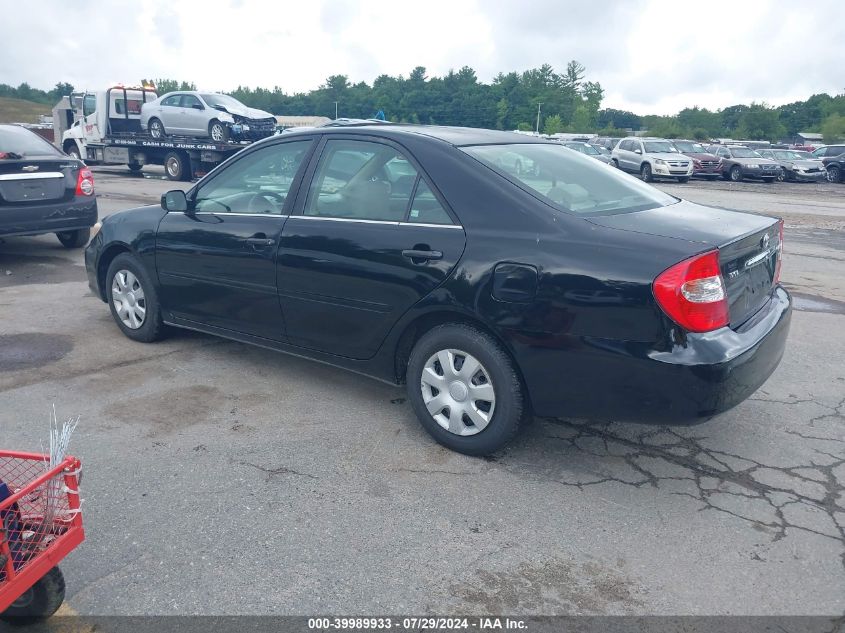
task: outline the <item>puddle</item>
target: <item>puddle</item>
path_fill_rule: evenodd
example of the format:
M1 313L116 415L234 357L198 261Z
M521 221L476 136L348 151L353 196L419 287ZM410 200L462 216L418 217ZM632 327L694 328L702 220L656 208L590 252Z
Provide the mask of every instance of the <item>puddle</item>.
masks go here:
M25 333L27 334L0 335L0 372L14 371L39 367L58 361L68 354L74 348L70 336L41 333Z
M841 301L797 292L791 292L793 300L793 309L800 311L828 313L845 315L845 301Z

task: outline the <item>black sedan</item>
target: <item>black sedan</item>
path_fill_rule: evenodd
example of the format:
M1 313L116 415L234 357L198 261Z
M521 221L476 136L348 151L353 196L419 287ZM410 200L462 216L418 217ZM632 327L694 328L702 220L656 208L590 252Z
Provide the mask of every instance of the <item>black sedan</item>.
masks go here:
M782 225L777 219L705 207L682 201L557 144L512 133L441 127L382 125L316 129L279 136L254 144L214 170L188 192L165 193L160 204L124 211L107 217L85 253L89 285L108 306L119 328L131 339L148 342L161 338L167 326L188 328L320 360L407 387L410 403L427 431L440 443L466 454L488 454L510 441L526 416L571 416L681 423L712 416L743 401L773 373L783 353L791 316L791 298L779 283ZM514 154L537 169L518 173L501 168L502 156Z
M67 156L37 134L18 125L0 125L0 237L37 235L54 232L65 247L82 247L88 242L91 228L97 221L97 205L95 196L93 175L83 162Z

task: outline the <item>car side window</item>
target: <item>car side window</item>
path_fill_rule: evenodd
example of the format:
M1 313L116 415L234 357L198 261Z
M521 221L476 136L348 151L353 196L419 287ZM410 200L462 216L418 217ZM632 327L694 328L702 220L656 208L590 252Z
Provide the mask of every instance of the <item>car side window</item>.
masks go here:
M180 95L172 95L172 96L165 98L161 103L162 106L166 106L177 107L179 104L181 98Z
M420 177L411 207L409 213L408 222L415 223L449 225L453 224L453 221L436 197L426 181Z
M391 146L375 142L351 140L329 140L326 144L313 177L303 215L312 216L367 220L400 221L404 220L418 173L411 163L399 152Z
M221 171L218 175L199 187L194 205L195 212L218 213L265 214L282 215L289 189L313 142L307 139L263 147L248 154Z
M196 96L192 95L183 95L181 99L181 107L186 108L194 108L201 109L201 104L199 100Z

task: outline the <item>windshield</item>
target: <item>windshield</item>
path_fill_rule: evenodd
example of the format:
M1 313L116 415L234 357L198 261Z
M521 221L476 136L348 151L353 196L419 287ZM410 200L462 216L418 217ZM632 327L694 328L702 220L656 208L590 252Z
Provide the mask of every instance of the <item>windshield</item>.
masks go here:
M802 158L797 152L791 151L774 151L773 154L776 159L781 160L798 160Z
M208 106L213 108L219 106L225 107L232 106L242 108L246 108L242 103L230 96L221 94L201 94L201 96Z
M757 152L747 148L731 148L731 153L733 157L738 158L763 158Z
M702 145L696 143L684 141L674 141L673 143L675 147L679 152L688 153L707 153L705 149Z
M812 153L805 151L793 151L793 152L799 159L806 160L811 160L815 158L816 158Z
M35 133L16 125L0 126L0 154L6 154L5 158L19 158L37 156L62 156L62 153L47 141Z
M644 144L645 152L650 153L676 153L679 151L668 141L645 141Z
M677 199L596 160L575 153L558 144L532 144L489 145L464 147L462 150L543 200L564 211L584 215L620 213L637 211L665 206L676 203ZM532 165L533 169L513 168L514 163L521 166Z

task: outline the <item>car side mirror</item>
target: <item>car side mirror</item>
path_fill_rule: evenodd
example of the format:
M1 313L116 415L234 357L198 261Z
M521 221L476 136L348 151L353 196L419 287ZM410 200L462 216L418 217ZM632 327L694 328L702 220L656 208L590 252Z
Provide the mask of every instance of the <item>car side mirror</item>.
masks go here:
M640 148L636 148L634 151L634 153L638 154L642 154L642 150Z
M178 212L187 213L189 210L189 205L187 197L184 191L180 190L172 190L161 195L161 207L168 212Z
M192 107L197 110L203 110L204 108L202 104L193 104L193 106Z

